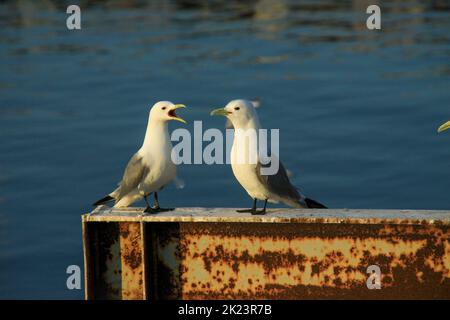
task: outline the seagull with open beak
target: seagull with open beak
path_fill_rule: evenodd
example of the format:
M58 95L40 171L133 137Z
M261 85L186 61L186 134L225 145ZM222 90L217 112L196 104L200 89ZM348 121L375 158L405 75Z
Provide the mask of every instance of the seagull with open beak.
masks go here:
M105 197L94 203L94 207L114 200L114 207L127 207L138 200L144 198L147 205L144 213L155 213L163 211L174 210L172 209L164 209L159 206L158 195L159 191L176 177L176 166L171 159L172 145L168 130L168 121L174 120L184 123L187 122L176 114L176 110L180 108L186 108L181 104L174 104L168 101L160 101L153 105L149 113L148 123L143 145L132 157L129 161L124 173L122 180L119 184L118 188ZM153 193L154 197L154 207L150 206L147 197Z

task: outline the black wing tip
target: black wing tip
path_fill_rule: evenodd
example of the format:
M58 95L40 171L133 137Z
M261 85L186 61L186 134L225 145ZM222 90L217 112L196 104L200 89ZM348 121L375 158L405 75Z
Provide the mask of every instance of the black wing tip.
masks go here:
M326 208L324 209L328 208L324 205L316 201L309 198L305 198L305 202L308 208Z
M93 206L98 206L108 202L114 200L114 198L108 195L103 198L99 200L94 203L93 202Z

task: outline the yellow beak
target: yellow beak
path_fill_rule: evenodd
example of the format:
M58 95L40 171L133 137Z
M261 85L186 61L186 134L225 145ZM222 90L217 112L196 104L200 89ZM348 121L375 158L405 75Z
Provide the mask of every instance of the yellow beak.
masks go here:
M169 114L171 116L171 120L175 120L186 124L188 123L183 119L177 116L175 112L175 110L179 109L180 108L186 108L186 106L182 104L176 104L170 109Z
M217 108L219 109L212 110L210 113L211 116L226 116L224 117L228 116L229 112L224 109L226 108Z
M447 122L441 125L438 129L438 133L442 132L448 129L450 129L450 121L447 121Z

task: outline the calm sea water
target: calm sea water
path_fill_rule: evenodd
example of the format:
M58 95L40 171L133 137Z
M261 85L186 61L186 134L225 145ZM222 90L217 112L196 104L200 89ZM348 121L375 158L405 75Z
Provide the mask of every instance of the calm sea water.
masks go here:
M450 133L436 134L436 126L450 119L450 10L448 1L400 1L378 2L382 9L382 31L368 31L365 26L365 7L378 1L215 1L209 4L205 1L82 1L82 31L69 32L65 25L65 1L25 1L0 1L0 298L40 298L81 299L84 293L65 289L66 267L71 264L82 265L82 252L80 215L91 210L90 204L114 188L130 156L142 143L149 107L158 100L169 100L188 105L190 109L179 112L191 123L186 127L191 131L193 120L202 120L204 128L223 128L224 120L209 117L209 111L234 98L261 98L260 118L265 128L280 128L282 161L294 174L292 180L304 193L334 208L450 209ZM186 183L185 189L167 188L160 195L161 204L175 206L217 206L248 207L251 201L235 181L228 165L182 165L178 174ZM183 125L173 122L172 129Z

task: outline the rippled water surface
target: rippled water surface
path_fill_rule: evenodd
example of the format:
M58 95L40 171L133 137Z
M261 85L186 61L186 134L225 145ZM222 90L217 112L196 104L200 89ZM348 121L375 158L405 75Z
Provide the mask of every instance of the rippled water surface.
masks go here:
M450 119L450 13L447 1L400 1L378 2L382 9L382 31L368 31L365 26L365 8L376 1L161 1L82 1L82 31L67 31L65 24L67 3L63 1L0 1L0 298L48 298L77 299L83 297L82 291L67 291L65 268L71 264L82 265L80 214L91 210L90 203L114 188L130 155L142 144L149 108L155 101L164 99L188 105L189 109L181 111L192 127L193 120L202 120L204 128L223 128L224 120L208 117L209 110L223 105L232 98L257 98L261 99L260 118L265 128L280 128L281 158L294 175L291 180L307 194L333 208L383 208L450 209L450 133L436 134L436 126ZM162 204L177 206L249 206L251 201L236 183L228 166L182 165L178 174L186 183L185 189L167 188L160 195ZM172 129L183 125L172 122Z

